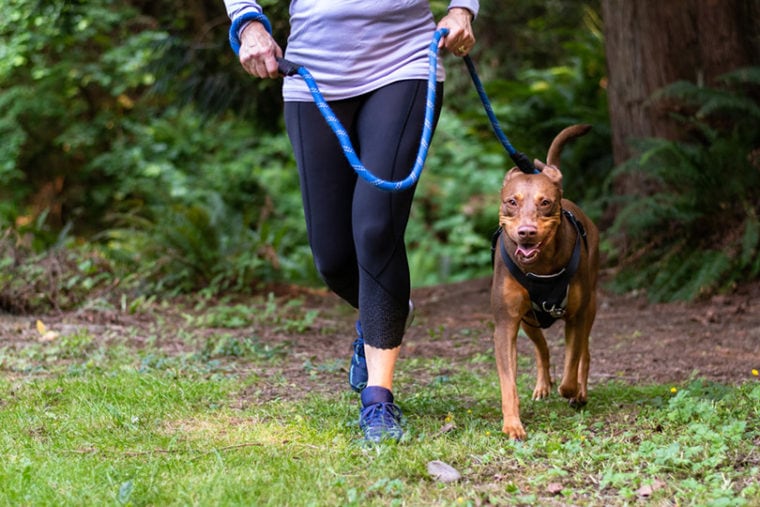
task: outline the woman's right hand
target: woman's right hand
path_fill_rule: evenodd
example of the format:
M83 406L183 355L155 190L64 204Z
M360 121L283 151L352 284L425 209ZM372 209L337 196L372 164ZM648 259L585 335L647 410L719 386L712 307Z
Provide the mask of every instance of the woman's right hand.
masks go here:
M437 26L438 29L447 28L449 31L448 35L442 39L439 44L439 48L444 47L455 55L461 57L467 55L472 49L475 44L475 39L471 24L473 15L467 8L451 8L446 16L440 20Z
M242 32L240 37L241 43L239 54L239 60L244 69L250 74L256 77L263 78L277 78L279 75L278 66L276 58L281 58L283 53L281 48L267 31L263 24L257 21L253 21L246 26Z

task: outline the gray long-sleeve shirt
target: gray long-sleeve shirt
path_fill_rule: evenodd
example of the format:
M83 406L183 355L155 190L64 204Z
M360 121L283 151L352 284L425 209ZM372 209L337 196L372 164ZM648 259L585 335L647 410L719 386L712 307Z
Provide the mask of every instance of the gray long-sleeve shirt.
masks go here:
M357 96L396 81L408 79L427 79L429 62L427 53L436 25L427 0L344 0L340 1L318 0L290 0L290 34L287 42L285 58L306 67L316 80L320 90L327 100L338 100ZM284 78L283 95L285 101L313 101L304 80L299 76ZM257 2L248 0L225 0L228 15L233 20L246 13L254 12L263 13ZM451 0L449 8L464 7L477 16L479 0ZM439 60L437 75L439 82L446 76Z

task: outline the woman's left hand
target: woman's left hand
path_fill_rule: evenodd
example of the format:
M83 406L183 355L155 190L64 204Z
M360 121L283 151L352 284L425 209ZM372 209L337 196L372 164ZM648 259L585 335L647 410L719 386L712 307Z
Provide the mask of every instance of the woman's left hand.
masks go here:
M446 16L441 19L437 26L437 29L446 28L450 31L447 36L440 40L439 47L444 47L455 55L461 57L467 55L471 50L475 44L475 39L472 28L471 23L473 15L468 9L462 8L451 8Z

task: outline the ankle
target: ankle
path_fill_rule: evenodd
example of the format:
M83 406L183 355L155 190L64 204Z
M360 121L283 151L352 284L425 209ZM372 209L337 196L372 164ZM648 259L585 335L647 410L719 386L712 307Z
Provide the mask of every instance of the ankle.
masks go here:
M381 386L366 386L361 392L361 398L362 406L365 407L379 403L393 403L394 397L390 390Z

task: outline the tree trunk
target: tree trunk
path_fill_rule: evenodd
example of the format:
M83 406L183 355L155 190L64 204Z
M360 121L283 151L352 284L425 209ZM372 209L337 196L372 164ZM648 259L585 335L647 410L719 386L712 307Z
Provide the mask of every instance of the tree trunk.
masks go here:
M608 97L615 163L619 164L634 155L627 141L634 138L657 137L669 139L680 139L682 131L678 124L670 119L663 107L647 102L653 92L675 81L684 80L711 86L717 76L741 67L758 64L760 60L760 0L603 0L602 7L604 19L608 73Z

